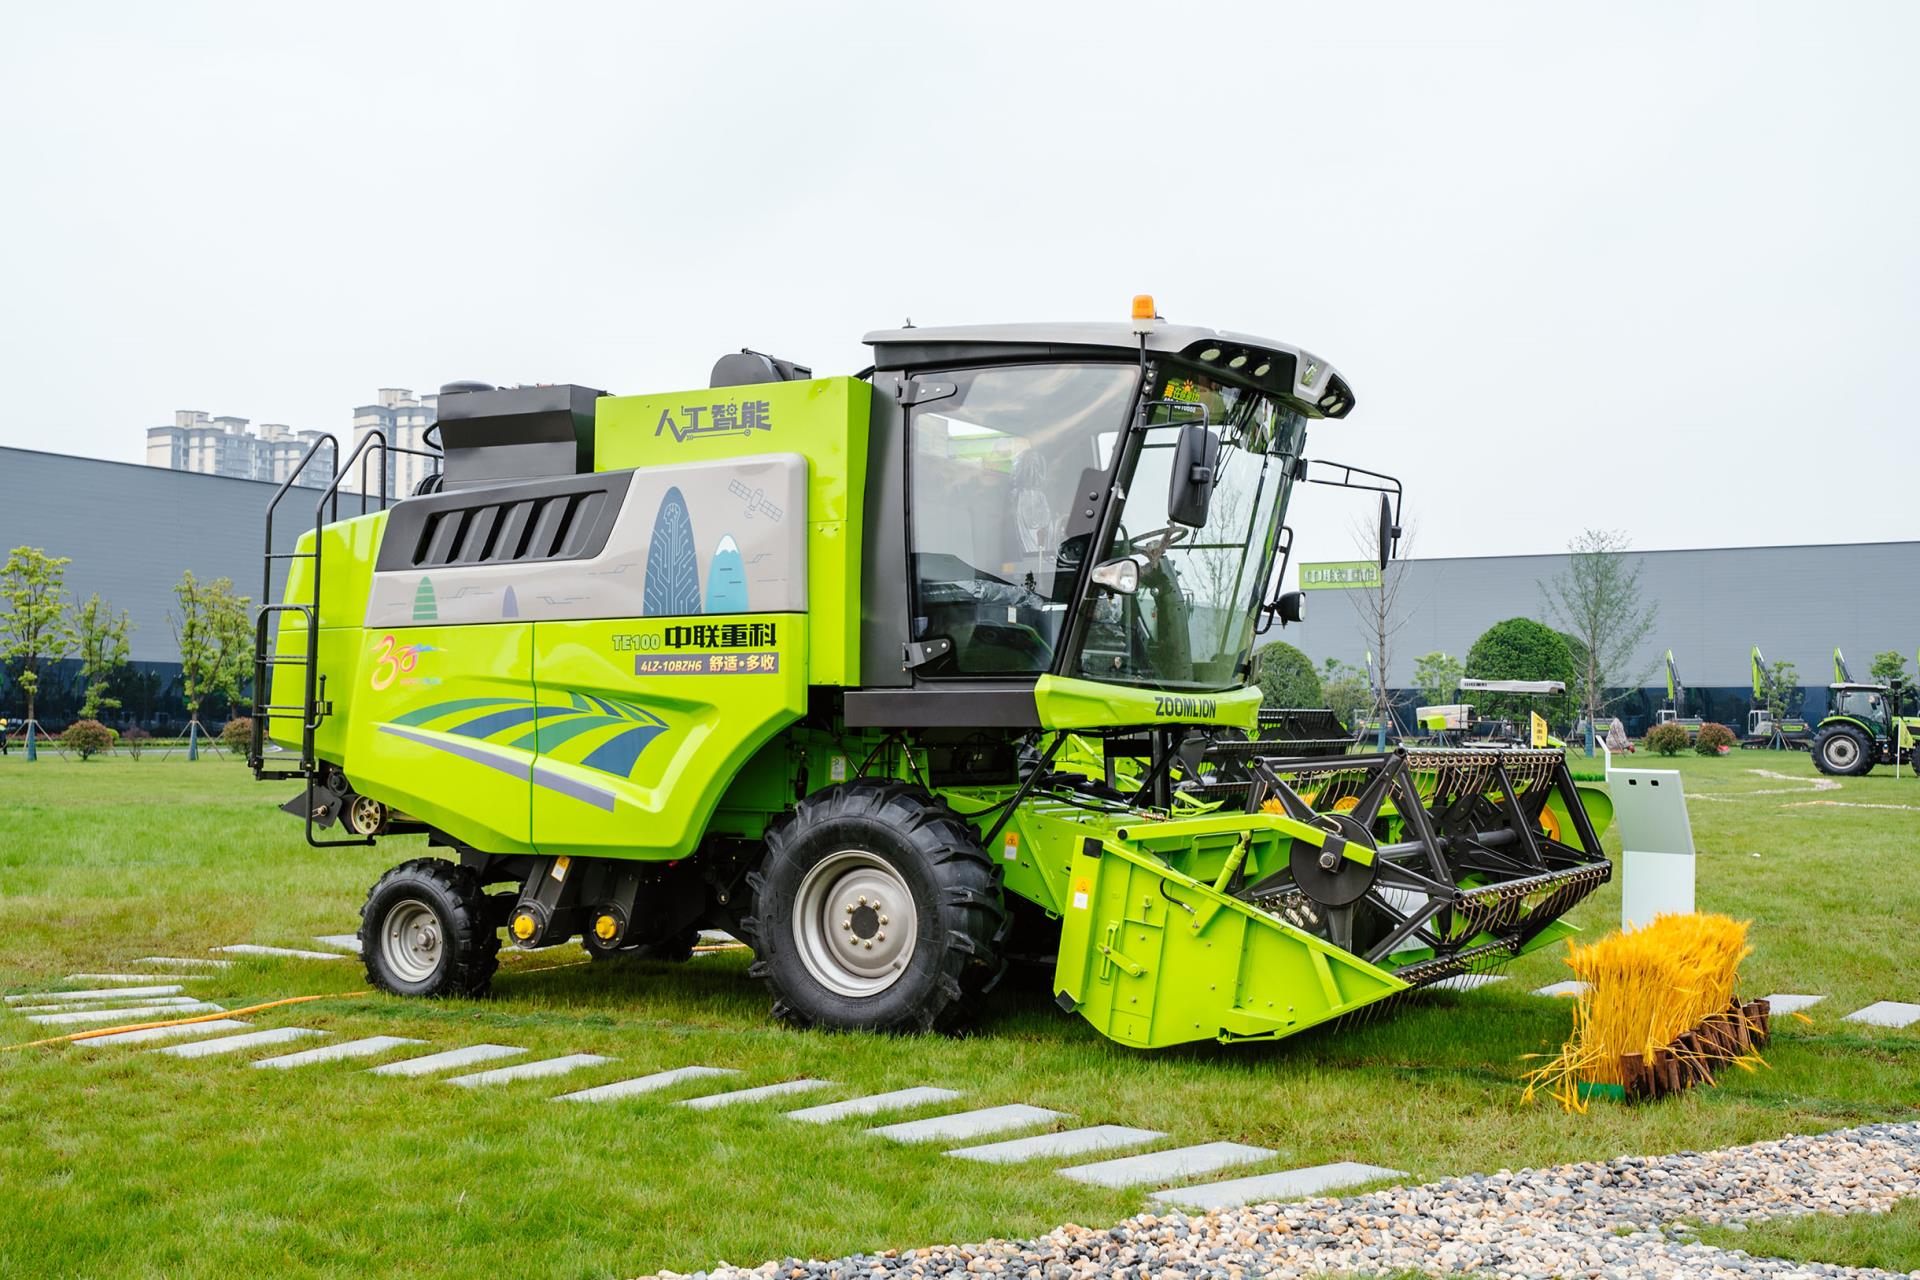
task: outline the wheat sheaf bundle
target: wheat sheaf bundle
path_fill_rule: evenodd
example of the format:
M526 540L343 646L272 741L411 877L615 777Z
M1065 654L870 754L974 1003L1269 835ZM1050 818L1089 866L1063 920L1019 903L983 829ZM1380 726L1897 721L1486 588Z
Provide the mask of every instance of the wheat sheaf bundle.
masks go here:
M1566 962L1586 988L1576 999L1573 1032L1559 1053L1544 1065L1526 1073L1525 1101L1542 1092L1572 1111L1586 1111L1585 1085L1621 1086L1625 1081L1623 1061L1629 1054L1651 1063L1662 1053L1691 1057L1690 1034L1735 1010L1739 963L1752 952L1747 943L1748 924L1720 914L1663 914L1639 929L1613 933L1584 946L1570 944ZM1745 1046L1726 1059L1750 1071L1760 1060Z

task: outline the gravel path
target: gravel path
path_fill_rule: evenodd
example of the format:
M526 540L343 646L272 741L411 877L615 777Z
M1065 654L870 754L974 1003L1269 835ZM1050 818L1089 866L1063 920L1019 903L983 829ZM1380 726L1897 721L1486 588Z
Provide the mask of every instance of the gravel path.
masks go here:
M1461 1273L1528 1280L1571 1277L1635 1280L1640 1277L1888 1277L1893 1273L1764 1259L1689 1242L1683 1224L1732 1222L1815 1212L1849 1213L1883 1209L1920 1192L1920 1124L1874 1126L1710 1152L1643 1157L1462 1177L1342 1199L1326 1198L1193 1215L1145 1214L1103 1231L1067 1225L1038 1240L941 1247L823 1262L790 1260L695 1273L700 1280L886 1280L890 1277L1001 1276L1008 1280L1142 1280L1164 1276L1219 1280L1309 1276L1320 1271Z

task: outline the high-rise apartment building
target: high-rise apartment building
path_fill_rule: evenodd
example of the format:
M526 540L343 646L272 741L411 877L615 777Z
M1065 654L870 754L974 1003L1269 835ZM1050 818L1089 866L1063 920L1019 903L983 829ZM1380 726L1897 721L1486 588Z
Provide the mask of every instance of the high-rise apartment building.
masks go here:
M411 390L403 388L380 388L375 403L356 407L353 420L353 447L371 430L380 429L386 442L396 450L407 449L427 452L431 449L424 435L436 420L437 395L415 396ZM388 494L396 497L407 496L423 478L439 469L438 460L407 453L393 452L388 458ZM368 466L366 487L370 490L376 487L377 461ZM357 474L348 481L352 487L360 487L360 478Z
M175 411L173 425L150 428L147 432L147 463L153 466L232 478L277 482L285 480L320 433L295 430L283 424L263 423L256 430L246 418L213 415L193 410ZM300 476L300 486L324 487L331 475L324 458Z

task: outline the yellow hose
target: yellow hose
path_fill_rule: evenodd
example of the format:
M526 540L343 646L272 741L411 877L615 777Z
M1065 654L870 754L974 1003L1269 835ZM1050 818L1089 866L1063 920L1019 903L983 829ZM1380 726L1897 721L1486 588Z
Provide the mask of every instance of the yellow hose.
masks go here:
M193 1024L229 1018L286 1005L318 1000L350 998L367 995L370 991L363 990L355 992L292 997L249 1006L244 1008L164 1021L157 1021L84 1031L6 1046L5 1049L18 1049L64 1042L74 1042L112 1034Z

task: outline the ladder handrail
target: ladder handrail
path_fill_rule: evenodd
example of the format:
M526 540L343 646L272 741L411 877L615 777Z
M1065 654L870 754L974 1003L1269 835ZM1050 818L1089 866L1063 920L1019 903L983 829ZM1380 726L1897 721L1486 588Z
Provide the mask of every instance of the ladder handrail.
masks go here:
M276 510L324 445L331 446L335 465L339 458L338 440L332 433L319 433L285 478L268 504L264 518L263 585L257 608L252 708L254 712L249 746L248 763L258 777L262 766L268 727L265 716L258 714L264 698L269 700L266 629L265 622L270 613L283 611L273 601L273 574L274 560L273 525ZM317 561L318 545L313 550ZM314 603L317 610L317 592Z
M339 518L341 486L359 464L361 515L369 514L370 498L382 512L398 497L388 494L389 453L405 453L444 464L444 453L389 444L380 428L365 431L345 460L340 460L338 441L329 433L315 440L277 490L266 511L262 593L256 616L253 724L249 762L257 778L291 775L264 770L269 720L277 710L284 716L295 708L272 703L271 672L278 665L298 665L304 667L301 712L301 756L297 772L307 780L306 837L310 845L372 844L372 837L341 841L320 841L314 832L313 788L319 769L316 745L318 728L329 711L323 701L324 677L319 672L319 616L322 593L324 527ZM274 512L324 445L332 445L335 467L315 503L312 549L308 552L276 553L273 542ZM273 601L273 567L275 559L312 560L307 601ZM303 657L279 661L270 652L270 619L289 612L301 615L305 629ZM369 489L367 469L376 452L379 458L377 489Z

